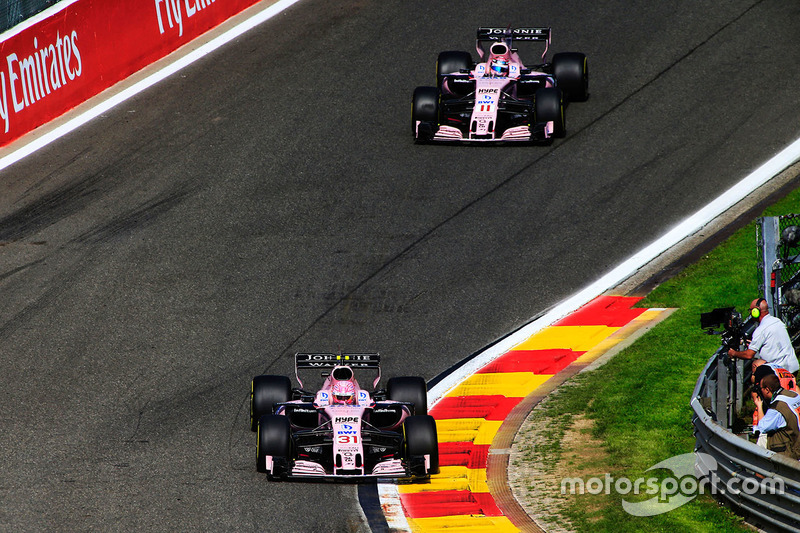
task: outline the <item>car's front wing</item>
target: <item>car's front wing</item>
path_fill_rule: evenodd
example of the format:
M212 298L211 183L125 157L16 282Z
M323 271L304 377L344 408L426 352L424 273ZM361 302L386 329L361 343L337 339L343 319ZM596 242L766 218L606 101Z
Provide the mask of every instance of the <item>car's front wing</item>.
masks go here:
M379 463L368 473L356 470L351 471L346 474L334 474L327 472L323 466L315 462L303 460L295 460L288 476L298 477L350 478L357 477L359 478L398 477L405 477L410 476L410 472L406 468L401 459L393 459Z
M421 141L478 142L536 141L544 141L553 137L554 131L554 125L553 121L534 124L530 126L517 126L506 129L500 133L496 132L490 135L476 135L457 127L416 121L416 139Z
M410 458L408 465L400 459L392 459L379 463L368 473L360 470L356 470L339 473L332 473L326 470L321 464L306 460L295 460L289 466L284 458L278 458L268 455L266 459L266 472L276 478L309 478L332 479L370 479L400 477L412 477L427 476L430 470L431 460L430 455Z

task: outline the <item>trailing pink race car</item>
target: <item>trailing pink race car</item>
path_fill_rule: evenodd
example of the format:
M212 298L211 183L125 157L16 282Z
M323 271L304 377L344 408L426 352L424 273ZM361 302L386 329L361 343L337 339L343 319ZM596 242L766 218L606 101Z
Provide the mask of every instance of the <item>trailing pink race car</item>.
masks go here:
M412 102L412 129L416 142L445 141L495 142L500 141L542 141L566 135L564 109L567 101L585 101L588 97L588 69L586 56L581 53L557 53L548 64L546 57L551 41L551 28L478 28L476 46L480 61L474 64L470 53L462 51L446 51L439 54L437 65L437 87L416 87ZM523 64L514 45L519 42L534 42L545 43L540 64L529 66ZM483 47L486 42L491 43L487 52Z
M427 387L422 377L397 377L388 380L386 389L376 389L381 378L379 354L297 353L295 357L295 376L301 387L293 389L287 376L261 375L252 379L250 401L250 428L257 432L257 470L268 474L269 479L303 478L424 477L439 472L438 444L435 420L427 414ZM300 369L322 369L324 381L316 393L305 391L299 374ZM377 371L370 391L361 388L355 376L355 370Z

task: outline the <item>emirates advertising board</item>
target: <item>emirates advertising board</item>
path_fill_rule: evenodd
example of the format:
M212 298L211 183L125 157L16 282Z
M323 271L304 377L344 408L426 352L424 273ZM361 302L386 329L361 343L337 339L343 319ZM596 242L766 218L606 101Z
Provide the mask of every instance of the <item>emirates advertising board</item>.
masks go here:
M59 116L148 65L160 59L258 1L254 0L73 0L65 0L42 14L45 18L20 30L13 28L0 36L0 146L6 145L25 134Z

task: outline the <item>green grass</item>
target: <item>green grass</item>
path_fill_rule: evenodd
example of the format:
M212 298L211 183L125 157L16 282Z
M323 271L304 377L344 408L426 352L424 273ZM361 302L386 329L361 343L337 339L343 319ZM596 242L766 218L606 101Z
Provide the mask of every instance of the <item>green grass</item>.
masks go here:
M553 396L539 415L550 419L548 443L528 451L530 457L537 457L552 465L563 459L561 439L576 416L586 416L593 421L592 436L603 443L602 461L590 465L598 478L608 471L615 479L623 476L632 479L653 476L647 469L665 459L694 451L689 399L699 374L709 358L719 346L719 337L706 335L699 327L699 314L717 307L734 306L742 312L758 294L755 236L755 222L751 222L699 261L657 288L639 304L643 307L668 307L679 309L634 344L597 370L579 375ZM749 531L738 516L721 507L708 496L702 496L670 512L650 517L635 517L626 513L621 505L622 496L612 495L571 495L557 515L577 530L597 532ZM764 212L765 216L800 212L800 189ZM647 499L627 495L627 500Z

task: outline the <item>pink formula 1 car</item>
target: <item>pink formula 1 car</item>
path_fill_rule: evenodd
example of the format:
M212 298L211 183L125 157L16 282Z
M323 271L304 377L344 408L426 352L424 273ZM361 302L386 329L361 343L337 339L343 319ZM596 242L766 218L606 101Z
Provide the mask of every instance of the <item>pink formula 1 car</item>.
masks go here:
M397 377L389 380L386 389L376 389L380 379L380 355L374 354L297 353L295 357L295 376L301 388L292 389L290 380L287 376L258 375L252 380L250 401L251 429L257 432L257 471L267 473L269 479L306 478L424 477L439 472L438 444L435 420L427 414L427 391L425 381L419 377ZM323 383L316 393L305 391L299 374L301 369L322 369ZM370 391L361 388L355 376L355 370L376 371L377 375Z
M418 87L414 92L412 104L412 128L416 142L443 141L542 141L565 135L564 107L567 101L585 101L588 96L588 71L586 55L579 53L558 53L549 64L546 59L551 39L551 28L480 28L477 32L476 48L481 61L474 64L470 52L456 51L441 52L437 60L437 87ZM526 66L522 62L514 45L519 42L533 42L544 43L544 52L541 57L542 64ZM483 48L486 42L491 43L487 51Z

